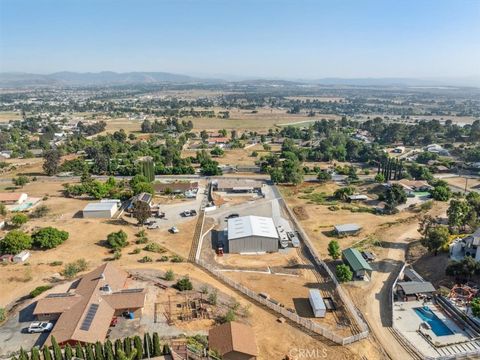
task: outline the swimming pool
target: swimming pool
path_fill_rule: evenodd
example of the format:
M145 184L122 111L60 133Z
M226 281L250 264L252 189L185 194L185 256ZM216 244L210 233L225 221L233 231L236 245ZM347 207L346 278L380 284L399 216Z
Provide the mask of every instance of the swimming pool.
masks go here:
M430 325L431 329L436 336L443 336L450 335L454 334L432 311L428 306L423 306L425 307L414 308L415 313L425 322Z
M13 208L12 211L23 211L28 209L34 205L34 203L32 202L25 202Z

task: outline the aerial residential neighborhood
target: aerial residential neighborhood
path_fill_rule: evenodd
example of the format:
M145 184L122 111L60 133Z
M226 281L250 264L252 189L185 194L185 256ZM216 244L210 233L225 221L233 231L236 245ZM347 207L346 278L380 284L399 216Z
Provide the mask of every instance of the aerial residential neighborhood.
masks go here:
M390 2L377 0L311 1L302 0L186 1L120 0L116 1L0 0L0 360L298 360L321 359L366 360L429 360L480 359L480 2L467 0L434 0Z

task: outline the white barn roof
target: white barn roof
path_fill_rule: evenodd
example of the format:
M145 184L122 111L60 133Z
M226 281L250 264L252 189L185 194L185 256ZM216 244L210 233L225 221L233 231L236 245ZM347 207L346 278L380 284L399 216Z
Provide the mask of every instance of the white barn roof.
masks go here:
M117 203L115 202L100 202L98 203L90 203L82 210L84 211L89 212L98 211L110 211L112 208L117 207Z
M228 220L228 238L229 240L247 237L250 236L258 236L278 239L278 234L274 224L272 218L255 216L242 216L244 217L233 218Z

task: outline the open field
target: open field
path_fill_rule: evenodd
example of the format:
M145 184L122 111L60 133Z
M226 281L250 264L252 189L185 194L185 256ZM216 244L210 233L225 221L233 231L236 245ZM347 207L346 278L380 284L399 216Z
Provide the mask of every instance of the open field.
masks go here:
M20 112L13 112L1 111L0 114L0 122L7 122L11 120L21 120L22 117L21 116Z
M476 178L470 178L466 179L463 177L448 177L450 178L446 178L442 179L444 180L449 184L459 188L459 192L461 188L463 192L463 189L464 191L466 185L467 190L471 191L473 190L480 191L480 179Z
M338 209L333 211L329 209L329 206L315 203L315 198L308 195L300 190L313 188L315 193L324 193L328 195L333 193L339 186L332 182L324 184L304 184L297 187L282 187L281 190L288 204L296 214L302 225L309 235L318 252L322 258L328 257L327 245L333 239L338 239L342 249L349 247L366 238L374 235L379 228L387 227L395 223L412 216L411 213L403 212L393 215L385 216L376 215L369 212L353 212L349 210ZM354 236L347 236L339 238L331 235L334 225L356 223L362 227L360 233ZM340 202L336 202L336 207L342 207L357 206ZM306 200L300 197L308 197ZM367 207L364 205L358 205L362 207Z

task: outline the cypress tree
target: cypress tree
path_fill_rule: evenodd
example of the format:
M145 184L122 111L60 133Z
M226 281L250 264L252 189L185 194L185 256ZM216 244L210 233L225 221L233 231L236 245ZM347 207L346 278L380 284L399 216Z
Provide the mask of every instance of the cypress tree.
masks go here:
M103 348L101 343L98 340L95 344L95 359L98 360L104 360Z
M63 356L60 347L57 342L54 336L52 336L51 339L53 352L54 360L63 360Z
M79 342L77 343L75 347L75 357L82 359L85 359L85 354L83 349Z
M40 360L40 355L39 348L37 347L33 347L31 350L31 357L30 355L31 360Z
M127 357L131 357L130 356L132 352L132 343L130 338L128 337L124 339L124 350Z
M86 344L85 349L86 356L86 360L95 360L95 357L92 344Z
M73 357L73 351L70 345L68 344L67 344L64 349L64 356L65 360L71 360Z
M52 355L48 347L46 346L44 346L43 349L43 360L52 360Z
M107 360L114 360L115 358L113 350L113 346L111 341L109 340L107 340L104 344L104 358Z
M140 360L142 360L143 356L143 350L142 341L140 337L139 336L135 336L134 339L134 346L136 350L136 352L135 359Z
M124 348L123 343L120 339L116 339L118 340L115 340L115 355L118 359L119 355L119 353L120 351L124 353Z
M155 357L162 355L162 351L160 342L159 337L157 332L154 332L153 335L153 348L152 355Z
M169 355L171 353L170 350L169 345L167 344L165 344L163 348L163 354L165 355Z
M143 342L144 347L145 357L149 358L150 357L152 356L153 350L152 343L152 339L149 333L145 333L144 336L144 344Z
M23 348L23 346L20 350L19 356L19 360L29 360L29 358L28 354Z

